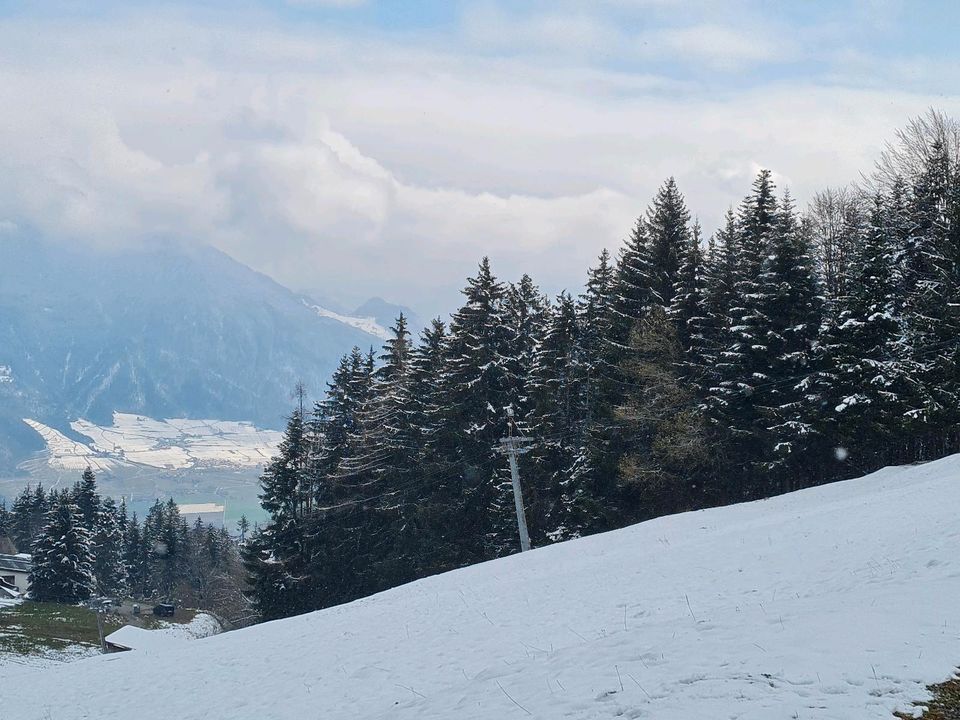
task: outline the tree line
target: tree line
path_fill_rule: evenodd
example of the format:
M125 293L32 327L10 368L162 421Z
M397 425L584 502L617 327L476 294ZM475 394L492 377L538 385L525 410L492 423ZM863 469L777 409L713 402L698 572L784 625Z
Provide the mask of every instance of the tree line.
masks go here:
M0 503L0 537L9 536L16 548L32 553L30 593L33 600L76 604L94 597L132 597L139 600L171 600L197 608L211 610L238 624L250 619L249 604L244 595L244 577L236 542L225 529L203 524L199 519L189 528L174 500L156 500L142 522L121 503L99 493L94 472L88 467L72 488L47 493L41 485L26 487L14 500L9 510ZM243 518L240 523L243 529L250 527Z
M401 314L380 354L355 349L342 359L323 398L310 410L300 396L277 454L262 475L262 505L271 518L243 549L253 602L264 618L279 617L344 602L406 581L514 552L519 544L507 461L495 451L500 438L512 431L533 439L533 450L521 460L524 500L534 546L607 530L667 513L747 500L867 473L886 464L925 460L957 451L960 410L960 135L956 121L933 111L904 128L859 186L819 193L802 214L787 191L778 192L770 170L760 171L747 194L706 243L673 177L666 180L614 259L604 250L580 294L547 299L527 274L514 284L497 280L486 257L463 290L464 302L447 324L435 319L414 342Z

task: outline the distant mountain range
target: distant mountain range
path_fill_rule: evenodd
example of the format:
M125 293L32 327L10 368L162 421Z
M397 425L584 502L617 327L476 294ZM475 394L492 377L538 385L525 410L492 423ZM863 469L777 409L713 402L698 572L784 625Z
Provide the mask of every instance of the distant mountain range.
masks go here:
M310 395L319 396L341 355L354 346L378 347L397 307L374 298L356 316L331 312L213 249L165 243L121 251L95 250L7 234L0 236L0 468L10 469L31 452L43 448L42 438L22 420L29 417L72 436L70 422L81 418L109 426L116 411L158 418L194 418L247 421L264 428L280 428L292 405L291 392L299 379L304 382Z

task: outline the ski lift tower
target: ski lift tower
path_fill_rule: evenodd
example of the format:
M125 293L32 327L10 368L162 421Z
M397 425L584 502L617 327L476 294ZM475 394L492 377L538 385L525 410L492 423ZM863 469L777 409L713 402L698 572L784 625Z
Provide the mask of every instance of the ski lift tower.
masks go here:
M526 520L517 459L518 455L528 452L532 449L532 439L514 435L514 411L512 405L505 408L508 419L508 436L500 439L500 445L499 452L506 454L509 460L513 492L515 501L521 552L527 551L531 548Z

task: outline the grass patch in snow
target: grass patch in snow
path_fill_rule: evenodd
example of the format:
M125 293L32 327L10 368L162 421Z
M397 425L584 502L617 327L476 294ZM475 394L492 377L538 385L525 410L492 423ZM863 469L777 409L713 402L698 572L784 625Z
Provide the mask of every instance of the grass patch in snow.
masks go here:
M99 638L96 614L85 607L59 604L26 601L18 605L0 611L0 652L16 655L38 655L53 651L62 651L74 645L99 647ZM105 631L109 633L123 625L124 619L108 615L105 619Z
M56 652L65 650L74 645L100 647L100 636L97 630L97 614L80 605L62 605L58 603L41 603L28 600L0 612L0 654L23 655L42 655L52 651ZM110 633L124 624L122 619L108 615L104 625L106 632Z
M952 678L944 682L927 686L933 697L930 701L914 703L917 708L923 708L922 713L918 716L912 713L897 712L893 714L902 720L913 720L918 717L922 720L960 720L960 675L956 675Z
M0 609L0 667L7 663L35 665L69 661L100 653L100 645L96 614L83 606L26 601ZM151 630L169 629L183 627L188 635L198 613L194 609L178 608L174 618L156 618L145 607L145 613L137 616L108 613L104 620L105 634L109 634L128 623Z

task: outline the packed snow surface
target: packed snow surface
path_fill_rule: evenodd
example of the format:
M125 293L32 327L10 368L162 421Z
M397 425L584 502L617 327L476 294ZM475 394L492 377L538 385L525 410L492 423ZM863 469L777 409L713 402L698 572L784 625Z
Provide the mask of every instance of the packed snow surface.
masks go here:
M765 501L678 515L433 577L343 606L204 639L153 654L131 652L38 671L22 669L0 672L0 691L6 716L22 720L259 718L280 720L380 718L508 720L512 718L801 719L891 718L890 712L925 697L924 684L947 678L960 659L960 517L960 455L922 466L887 469L861 479L803 491Z
M72 440L59 431L32 419L23 420L44 438L47 450L45 460L49 467L62 470L82 470L89 465L95 470L108 472L121 467L147 467L165 469L179 469L205 467L252 467L263 465L274 454L282 436L281 432L258 429L250 423L229 421L174 419L159 420L128 413L114 413L112 426L101 426L83 419L71 423L71 429L88 439L87 443Z

